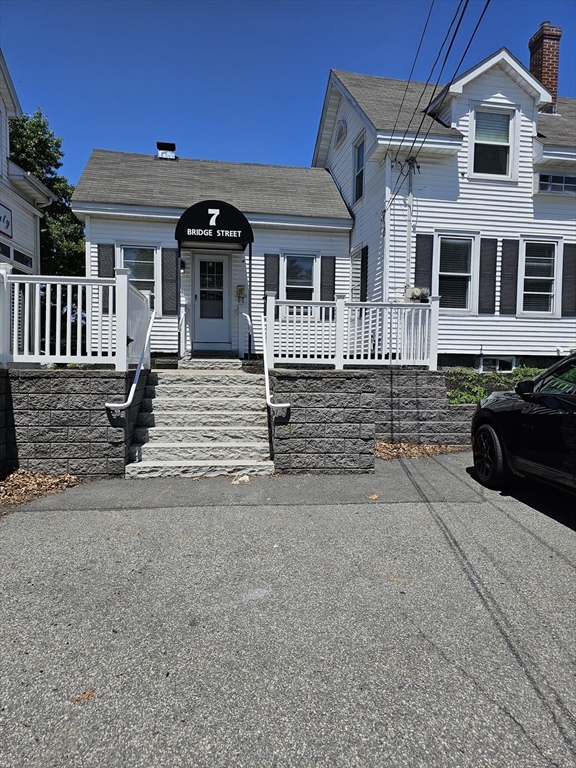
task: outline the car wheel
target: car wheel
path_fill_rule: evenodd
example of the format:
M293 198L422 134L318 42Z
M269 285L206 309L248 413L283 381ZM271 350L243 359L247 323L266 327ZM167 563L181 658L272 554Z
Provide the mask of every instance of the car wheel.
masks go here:
M508 478L508 472L505 457L500 439L493 427L488 424L483 424L476 431L474 435L473 446L474 466L478 479L484 486L495 489L503 486Z

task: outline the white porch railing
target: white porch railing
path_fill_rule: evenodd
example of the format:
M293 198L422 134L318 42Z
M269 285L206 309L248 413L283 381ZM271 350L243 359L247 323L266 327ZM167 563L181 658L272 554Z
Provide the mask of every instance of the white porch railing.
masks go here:
M388 302L346 302L343 294L338 294L333 302L299 302L276 300L274 293L268 292L266 296L267 351L268 361L271 368L281 363L332 364L339 370L345 365L425 366L434 371L437 367L437 344L439 297L431 297L428 304L404 304Z
M118 371L127 371L130 363L137 363L146 340L150 314L149 298L137 290L128 280L129 269L117 269L115 278L61 277L11 274L11 268L2 266L0 270L0 366L6 367L11 363L40 363L113 364Z

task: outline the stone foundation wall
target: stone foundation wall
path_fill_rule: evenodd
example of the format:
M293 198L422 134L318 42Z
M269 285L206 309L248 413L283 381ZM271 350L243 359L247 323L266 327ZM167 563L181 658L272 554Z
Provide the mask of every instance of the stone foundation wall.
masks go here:
M271 386L275 403L289 402L291 407L285 417L276 416L270 425L276 471L284 473L333 473L374 471L374 441L466 445L470 443L470 424L475 405L449 406L447 398L447 390L444 373L404 369L323 371L274 369L271 373Z
M370 372L358 371L333 371L275 370L270 373L275 403L290 402L291 408L285 417L275 416L271 427L275 467L278 472L295 473L366 473L374 470L374 447L376 384L374 375Z
M0 393L5 380L4 406L5 424L0 433L0 447L4 439L4 465L8 468L20 467L31 470L55 473L68 473L84 477L98 478L123 476L131 445L136 421L147 382L147 372L142 372L132 406L118 418L105 408L105 402L122 402L126 400L133 380L134 372L120 373L110 370L22 370L10 369L0 380ZM2 404L0 395L0 425L2 422Z
M6 446L8 441L7 415L8 411L8 385L9 383L7 370L0 369L0 473L6 468L6 456L7 450Z
M470 443L470 424L475 405L449 406L447 398L447 388L444 373L424 370L391 369L375 372L376 379L375 432L377 440L385 442L410 442L420 444L443 444L464 445Z

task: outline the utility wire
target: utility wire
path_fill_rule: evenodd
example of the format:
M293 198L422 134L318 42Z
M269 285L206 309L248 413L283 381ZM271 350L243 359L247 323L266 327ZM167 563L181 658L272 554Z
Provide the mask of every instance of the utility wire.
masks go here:
M450 43L446 52L444 58L434 89L428 103L433 101L440 82L441 77L454 44L469 3L469 0L465 0L465 4L451 39ZM434 120L427 115L426 111L424 111L418 127L415 132L414 138L408 152L409 157L417 140L418 135L427 117L431 121L430 126L433 124Z
M405 130L394 159L396 160L399 154L399 150L405 139L412 121L416 114L433 74L435 68L439 60L445 45L451 32L453 26L456 21L462 5L465 0L460 0L458 6L447 31L444 39L440 47L435 61L431 69L423 89Z
M408 79L397 115L387 147L386 152L390 149L390 145L400 117L405 100L421 48L426 32L431 15L436 0L432 0L431 3L426 21L423 29L419 43Z
M483 18L492 0L486 0L484 7L474 29L464 52L458 64L450 81L446 86L444 95L438 106L439 109L442 105L448 94L450 86L455 79L458 72L468 52ZM416 153L415 158L417 158L429 134L434 123L432 120L424 137Z

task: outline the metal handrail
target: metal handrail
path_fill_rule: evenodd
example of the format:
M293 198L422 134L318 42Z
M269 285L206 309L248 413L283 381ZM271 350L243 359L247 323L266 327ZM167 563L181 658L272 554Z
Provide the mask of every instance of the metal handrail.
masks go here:
M267 352L267 334L266 319L263 313L261 316L262 335L263 343L263 357L265 378L266 396L266 402L268 407L274 410L280 410L285 411L291 407L290 403L278 404L272 402L271 398L269 376L269 372Z
M146 351L149 346L152 328L153 323L156 317L156 309L154 309L151 314L148 328L145 340L136 371L134 379L129 394L128 399L123 403L105 403L105 407L113 411L115 416L119 416L121 411L129 407L132 403L139 379L140 374L143 364Z
M253 325L252 320L249 314L245 312L239 313L246 319L248 326L248 359L251 360L252 356L252 342L253 334Z

